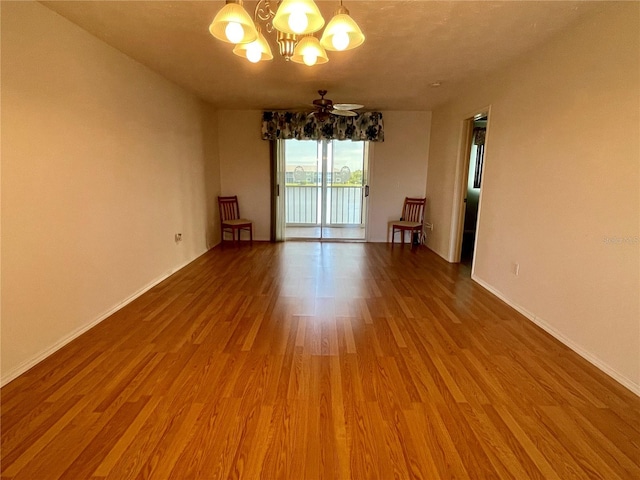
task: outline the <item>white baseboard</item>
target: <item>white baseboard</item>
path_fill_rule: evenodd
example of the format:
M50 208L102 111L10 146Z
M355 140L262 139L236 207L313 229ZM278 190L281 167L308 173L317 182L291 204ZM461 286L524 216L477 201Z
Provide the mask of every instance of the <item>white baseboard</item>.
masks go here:
M640 385L629 379L615 370L606 363L574 342L538 316L507 298L504 294L473 274L472 279L500 299L551 335L569 348L599 369L635 394L640 396Z
M0 381L0 386L4 386L72 341L98 324L142 295L208 251L206 250L197 255L193 258L170 270L165 274L157 278L125 299L112 307L87 324L81 326L39 353L23 362L5 374Z

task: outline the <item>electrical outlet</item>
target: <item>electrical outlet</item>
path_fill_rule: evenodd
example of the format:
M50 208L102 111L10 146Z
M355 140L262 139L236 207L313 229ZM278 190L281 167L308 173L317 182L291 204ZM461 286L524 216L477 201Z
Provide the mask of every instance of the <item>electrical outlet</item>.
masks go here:
M176 233L175 236L175 240L176 242L180 242L182 239L182 234L180 233Z
M425 229L432 231L433 231L433 224L431 223L425 222Z
M519 263L513 263L512 266L512 272L515 276L519 276L519 273L520 267Z

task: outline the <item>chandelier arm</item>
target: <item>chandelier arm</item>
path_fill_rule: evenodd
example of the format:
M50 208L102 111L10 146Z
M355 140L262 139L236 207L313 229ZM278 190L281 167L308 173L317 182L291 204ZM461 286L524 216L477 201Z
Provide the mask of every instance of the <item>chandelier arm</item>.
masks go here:
M264 23L265 29L268 33L272 33L274 29L272 22L272 20L275 16L279 2L279 0L259 0L255 7L254 16L254 22L259 20ZM275 4L275 9L273 8Z

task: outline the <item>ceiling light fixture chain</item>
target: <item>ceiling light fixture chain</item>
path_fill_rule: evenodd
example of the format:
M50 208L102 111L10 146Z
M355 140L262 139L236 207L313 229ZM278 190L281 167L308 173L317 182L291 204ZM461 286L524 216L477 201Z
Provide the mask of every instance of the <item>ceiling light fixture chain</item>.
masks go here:
M353 49L361 45L365 38L362 32L340 0L340 5L327 25L320 40L314 35L325 26L325 21L317 6L313 0L259 0L255 6L253 21L243 6L243 0L226 0L226 4L216 15L209 28L210 34L222 41L235 44L233 53L254 63L274 59L268 43L262 32L262 24L269 35L275 33L281 56L296 63L302 63L310 66L325 63L329 60L325 50L340 51Z

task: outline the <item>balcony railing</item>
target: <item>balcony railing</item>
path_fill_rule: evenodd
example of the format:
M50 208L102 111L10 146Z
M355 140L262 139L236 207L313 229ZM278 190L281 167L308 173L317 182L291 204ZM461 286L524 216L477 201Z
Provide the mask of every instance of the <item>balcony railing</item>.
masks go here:
M325 208L328 213L327 225L363 225L362 198L363 186L347 186L335 185L326 188L328 197ZM315 185L287 185L285 189L286 195L285 199L286 209L286 223L293 225L319 225L319 206L322 202L322 187Z

